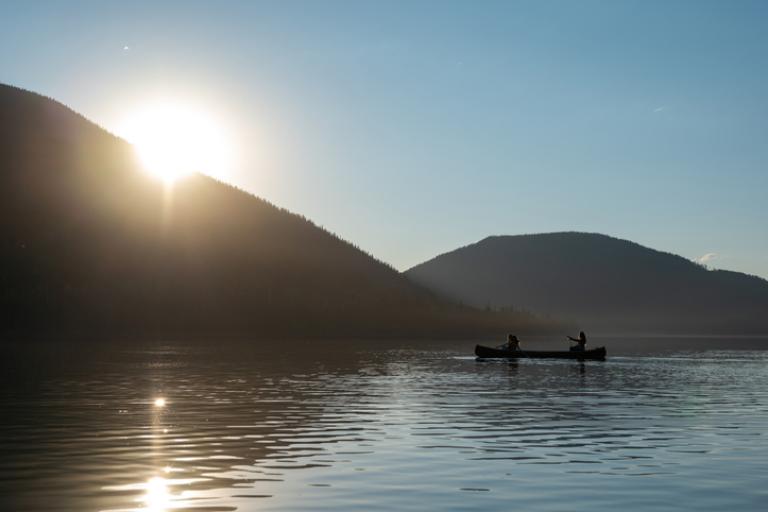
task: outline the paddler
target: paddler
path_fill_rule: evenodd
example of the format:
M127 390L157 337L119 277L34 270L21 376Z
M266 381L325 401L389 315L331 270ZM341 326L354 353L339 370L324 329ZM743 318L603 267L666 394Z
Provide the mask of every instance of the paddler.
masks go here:
M578 338L575 338L568 335L568 339L578 344L575 346L571 346L570 349L572 351L586 351L587 338L584 332L585 331L581 331Z
M508 334L508 341L507 346L508 344L508 350L515 351L519 351L520 349L520 342L516 336L512 334Z

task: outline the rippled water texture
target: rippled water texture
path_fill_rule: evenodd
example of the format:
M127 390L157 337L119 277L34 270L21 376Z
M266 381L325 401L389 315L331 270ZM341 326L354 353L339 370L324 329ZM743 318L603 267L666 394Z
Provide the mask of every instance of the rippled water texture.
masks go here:
M341 345L325 354L289 347L288 353L212 345L155 344L147 347L42 346L6 348L2 364L0 491L0 510L205 510L611 510L768 510L768 353L765 339L733 351L738 343L688 340L685 349L610 350L607 362L546 361L476 362L469 343L407 349L381 345L376 351Z

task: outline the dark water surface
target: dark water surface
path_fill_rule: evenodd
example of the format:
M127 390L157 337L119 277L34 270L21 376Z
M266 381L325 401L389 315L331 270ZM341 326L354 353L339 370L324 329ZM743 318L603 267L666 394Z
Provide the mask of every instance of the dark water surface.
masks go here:
M768 350L768 340L708 339L606 340L610 356L607 362L543 361L475 362L470 342L404 348L404 344L380 344L373 350L350 344L327 349L345 355L336 357L281 342L272 350L213 344L153 343L108 349L94 345L5 347L2 368L0 459L0 510L216 511L243 510L523 510L527 511L768 510Z

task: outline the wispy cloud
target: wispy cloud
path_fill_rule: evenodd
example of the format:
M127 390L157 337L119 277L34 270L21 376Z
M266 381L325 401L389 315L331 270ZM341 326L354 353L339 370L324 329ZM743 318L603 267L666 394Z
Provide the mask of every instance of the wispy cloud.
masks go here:
M700 257L695 260L697 262L701 264L706 264L718 258L718 254L713 252L709 253L707 253Z
M660 106L655 108L654 108L653 112L656 113L660 113L666 110L666 106Z

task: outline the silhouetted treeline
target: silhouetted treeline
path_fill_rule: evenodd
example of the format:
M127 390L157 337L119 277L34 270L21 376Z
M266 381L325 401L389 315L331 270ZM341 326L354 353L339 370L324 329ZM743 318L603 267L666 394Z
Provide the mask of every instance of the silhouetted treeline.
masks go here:
M405 272L413 280L449 297L480 307L512 307L576 321L588 330L627 331L650 333L768 333L768 280L731 271L711 270L678 256L646 248L635 243L597 234L575 233L553 233L516 236L495 236L439 256Z
M251 337L413 337L470 336L547 328L550 324L524 313L487 313L441 299L381 262L308 221L235 188L198 174L180 181L171 190L143 172L130 146L62 105L44 97L8 86L0 86L0 286L1 332L5 338L31 335L120 337L149 334L190 336L229 335Z

